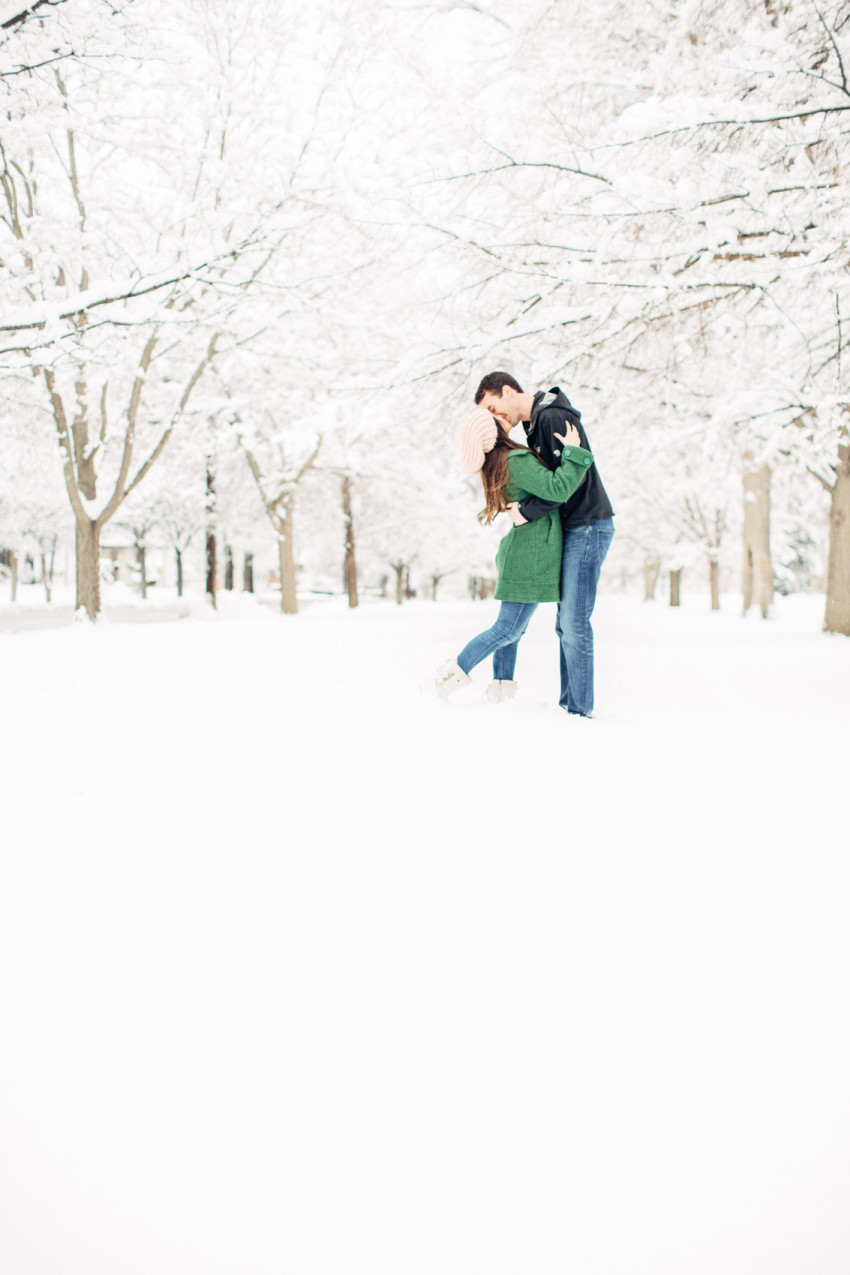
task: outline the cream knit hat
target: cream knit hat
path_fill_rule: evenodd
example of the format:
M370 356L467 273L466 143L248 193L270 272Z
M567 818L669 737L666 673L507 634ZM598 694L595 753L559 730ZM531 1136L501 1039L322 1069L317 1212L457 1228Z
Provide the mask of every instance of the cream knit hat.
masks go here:
M460 442L461 446L461 464L465 473L472 474L480 472L484 463L485 456L495 445L498 435L498 427L495 418L487 409L477 406L469 414L462 425Z

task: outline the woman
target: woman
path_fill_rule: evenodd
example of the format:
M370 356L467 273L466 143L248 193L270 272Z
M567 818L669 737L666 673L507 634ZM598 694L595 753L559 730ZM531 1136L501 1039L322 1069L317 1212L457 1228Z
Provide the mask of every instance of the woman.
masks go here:
M493 680L484 697L495 703L512 697L516 688L514 677L518 644L539 602L559 602L563 535L558 508L539 519L512 528L501 541L496 558L498 582L494 597L502 603L495 625L471 640L454 660L449 660L437 671L436 688L444 699L459 687L470 683L469 672L489 655L493 654ZM554 435L563 444L558 469L552 472L526 447L511 440L504 424L484 408L476 408L467 418L461 430L461 462L466 473L481 473L486 503L478 518L487 525L511 503L532 495L563 504L577 490L594 458L579 445L579 432L571 425L565 435Z

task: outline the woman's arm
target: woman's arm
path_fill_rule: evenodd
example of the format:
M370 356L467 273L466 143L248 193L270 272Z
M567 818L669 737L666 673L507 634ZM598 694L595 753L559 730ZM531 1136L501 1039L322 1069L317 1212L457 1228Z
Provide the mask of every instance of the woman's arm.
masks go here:
M508 463L513 478L517 485L532 495L558 504L565 503L578 488L584 479L593 460L592 454L579 446L570 445L563 448L558 470L552 472L531 453L513 452L509 454Z

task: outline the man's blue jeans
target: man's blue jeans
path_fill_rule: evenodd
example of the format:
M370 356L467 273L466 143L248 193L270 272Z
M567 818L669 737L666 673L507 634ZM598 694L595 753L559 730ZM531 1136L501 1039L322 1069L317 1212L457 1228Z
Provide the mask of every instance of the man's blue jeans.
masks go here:
M493 680L513 681L514 677L518 645L538 604L528 603L502 602L497 620L492 627L474 638L465 646L457 658L457 662L462 671L467 674L484 659L493 654Z
M594 651L591 621L601 569L614 535L613 518L607 518L588 525L565 530L562 565L561 600L557 610L556 629L560 640L561 706L573 714L590 715L594 702Z

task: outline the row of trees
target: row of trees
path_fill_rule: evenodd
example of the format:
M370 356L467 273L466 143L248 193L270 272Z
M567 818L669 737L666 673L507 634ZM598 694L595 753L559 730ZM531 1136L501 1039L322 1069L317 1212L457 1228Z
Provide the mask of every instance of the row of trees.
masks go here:
M1 30L0 227L4 298L0 360L5 392L0 427L0 543L55 535L63 506L74 520L78 607L100 612L98 550L105 526L117 519L144 529L155 517L177 552L210 529L235 490L248 491L278 548L282 606L294 610L296 498L304 484L325 482L328 534L342 543L350 601L357 603L356 541L395 570L400 596L413 560L434 582L462 565L482 575L493 545L473 524L479 494L455 473L454 428L481 372L503 365L529 386L560 383L583 411L618 513L620 562L646 579L704 558L714 606L722 567L739 539L744 605L769 610L777 558L819 573L818 545L828 537L825 628L850 634L850 394L846 385L848 289L847 113L850 108L850 6L797 0L728 0L595 6L592 24L575 4L435 3L237 4L68 0L22 8Z

